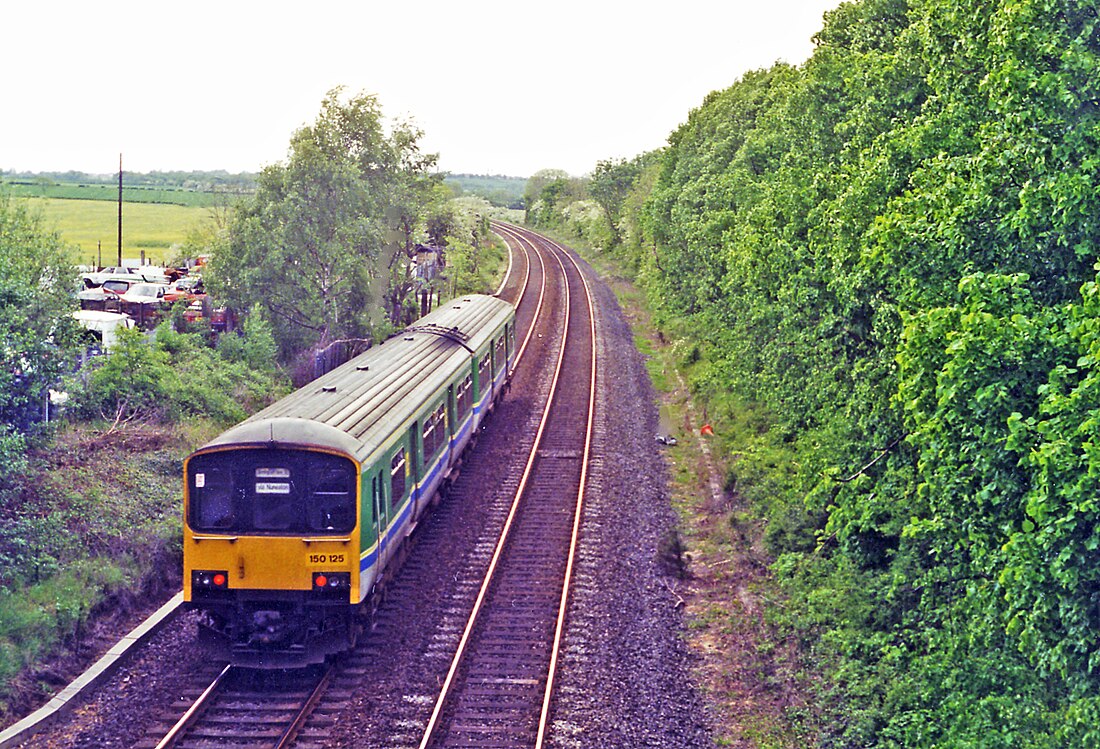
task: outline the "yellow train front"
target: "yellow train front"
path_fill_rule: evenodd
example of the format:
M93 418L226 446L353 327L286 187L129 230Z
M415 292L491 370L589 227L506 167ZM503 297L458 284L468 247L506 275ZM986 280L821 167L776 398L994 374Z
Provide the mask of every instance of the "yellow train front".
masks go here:
M184 601L203 612L201 630L234 664L280 668L318 662L351 646L425 507L457 470L462 453L507 383L515 355L515 315L512 306L494 297L474 295L447 304L412 327L242 422L189 456L184 464Z

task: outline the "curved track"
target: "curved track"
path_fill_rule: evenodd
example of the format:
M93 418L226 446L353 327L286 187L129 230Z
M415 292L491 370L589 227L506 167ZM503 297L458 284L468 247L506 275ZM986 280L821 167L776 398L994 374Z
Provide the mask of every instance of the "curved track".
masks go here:
M559 344L550 391L527 464L488 569L423 738L421 748L481 745L526 747L542 745L565 613L584 495L595 399L595 338L592 300L578 268L559 254L550 251L564 284L559 326L565 333ZM531 241L515 230L498 226L498 231L518 241Z

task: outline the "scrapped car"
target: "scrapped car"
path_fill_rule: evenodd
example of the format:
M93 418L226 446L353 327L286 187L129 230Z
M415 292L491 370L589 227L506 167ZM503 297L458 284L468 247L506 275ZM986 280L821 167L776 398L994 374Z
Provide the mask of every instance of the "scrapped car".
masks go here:
M88 272L80 274L85 286L90 288L102 285L107 280L114 277L131 277L139 281L159 283L168 283L168 279L163 268L151 266L130 267L124 266L111 266L98 271Z
M195 276L186 276L179 279L168 287L165 296L165 301L169 303L173 303L177 301L191 301L204 295L204 289L201 277Z
M76 295L81 309L112 312L121 312L120 296L130 287L128 285L121 288L101 286L80 291Z
M150 303L160 305L164 305L167 288L167 285L152 283L137 283L129 287L125 292L121 294L121 299L124 304L146 304Z
M167 286L162 284L144 283L139 283L133 285L119 297L120 311L130 315L142 329L149 329L158 324L167 306L164 299Z
M134 277L138 280L144 280L142 276L137 273L135 269L121 266L113 266L111 267L106 267L100 270L84 273L81 276L84 282L87 287L97 287L101 285L109 278L116 276L130 276Z

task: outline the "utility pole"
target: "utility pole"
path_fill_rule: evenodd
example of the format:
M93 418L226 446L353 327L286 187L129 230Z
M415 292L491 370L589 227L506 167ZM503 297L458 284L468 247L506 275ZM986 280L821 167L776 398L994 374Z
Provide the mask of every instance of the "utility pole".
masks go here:
M122 253L123 210L123 192L122 154L120 152L119 161L118 201L118 248L117 267L123 266Z

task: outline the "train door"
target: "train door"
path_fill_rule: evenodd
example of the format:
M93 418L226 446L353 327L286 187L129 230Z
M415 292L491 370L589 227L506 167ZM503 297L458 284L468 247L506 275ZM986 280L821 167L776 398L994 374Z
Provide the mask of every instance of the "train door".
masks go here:
M424 467L424 458L421 445L420 419L413 422L408 433L409 470L412 487L411 500L414 504L412 511L412 518L414 522L419 514L424 499L420 497L421 485L421 479Z
M387 525L385 517L386 507L384 489L383 474L380 469L372 478L371 485L371 515L373 531L377 540L377 547L378 563L382 561L385 542L384 531Z
M407 449L402 445L392 456L390 461L389 506L386 519L387 534L385 544L385 553L387 560L392 556L394 548L399 545L399 539L394 533L408 486L407 465Z

